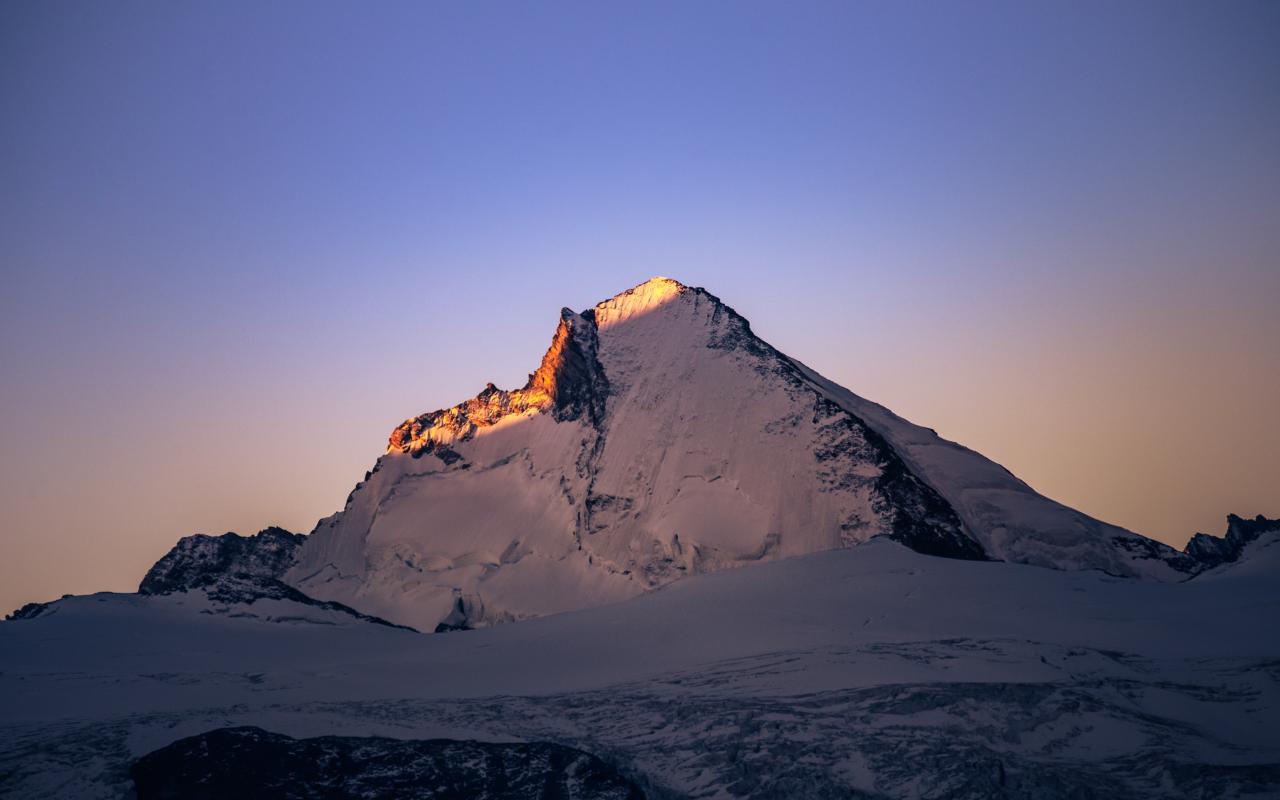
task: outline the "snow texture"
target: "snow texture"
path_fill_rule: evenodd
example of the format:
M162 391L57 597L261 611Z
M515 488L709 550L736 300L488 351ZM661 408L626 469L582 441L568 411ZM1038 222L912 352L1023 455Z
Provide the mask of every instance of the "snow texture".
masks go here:
M689 578L623 603L463 633L430 636L366 623L326 626L194 613L169 597L103 596L61 600L55 613L0 624L0 795L20 797L120 797L128 794L131 761L179 739L219 728L253 725L283 735L550 742L590 753L615 766L654 797L1280 797L1280 629L1266 622L1280 613L1280 547L1257 547L1243 560L1182 583L1126 580L1104 574L925 556L882 538L865 545Z

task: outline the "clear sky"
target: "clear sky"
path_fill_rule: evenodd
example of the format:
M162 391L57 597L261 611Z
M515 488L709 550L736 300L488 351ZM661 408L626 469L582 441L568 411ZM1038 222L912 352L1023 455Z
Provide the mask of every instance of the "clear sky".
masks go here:
M1180 547L1195 530L1222 533L1225 513L1280 515L1280 8L1277 3L612 3L77 2L10 0L0 14L0 607L72 592L130 588L180 535L281 525L304 531L337 508L403 418L471 397L488 381L516 387L537 364L563 307L583 308L658 273L706 287L748 317L762 337L853 390L994 458L1050 497Z

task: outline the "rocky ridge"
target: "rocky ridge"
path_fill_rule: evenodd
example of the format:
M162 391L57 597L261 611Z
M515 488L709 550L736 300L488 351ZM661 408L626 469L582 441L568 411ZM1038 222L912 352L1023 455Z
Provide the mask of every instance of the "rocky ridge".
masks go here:
M417 457L432 452L448 465L459 458L450 444L472 438L478 430L494 425L502 419L534 412L550 412L559 422L585 417L594 424L603 417L608 385L596 357L597 339L593 311L589 310L580 315L565 307L551 344L537 370L530 374L524 388L508 391L499 389L491 382L474 398L452 407L431 412L407 420L391 432L387 452L402 452Z
M1265 536L1280 534L1280 519L1269 519L1262 515L1258 515L1252 520L1242 518L1234 514L1229 514L1227 532L1222 538L1203 533L1196 533L1188 542L1184 551L1206 569L1237 561L1249 545Z
M307 537L272 525L252 536L245 537L235 533L213 536L198 534L184 537L147 572L137 589L140 594L159 594L205 588L227 577L270 579L278 578L293 564L298 548Z

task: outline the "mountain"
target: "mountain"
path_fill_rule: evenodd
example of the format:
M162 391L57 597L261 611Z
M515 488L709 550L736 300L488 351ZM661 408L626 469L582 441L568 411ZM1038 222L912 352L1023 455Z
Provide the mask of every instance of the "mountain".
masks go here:
M471 400L409 419L392 432L387 452L354 490L342 511L318 524L284 579L308 594L422 629L471 627L622 600L687 575L859 544L883 535L922 553L966 559L1011 561L1063 569L1098 569L1116 576L1179 579L1200 567L1192 557L1049 500L994 463L832 383L755 336L746 320L712 294L666 278L655 278L580 313L564 308L549 350L524 387L506 392L490 384Z

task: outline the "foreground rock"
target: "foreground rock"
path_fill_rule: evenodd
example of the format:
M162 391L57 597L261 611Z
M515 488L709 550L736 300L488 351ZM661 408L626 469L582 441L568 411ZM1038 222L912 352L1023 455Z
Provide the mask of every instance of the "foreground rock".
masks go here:
M254 727L224 728L182 739L140 758L130 770L138 800L192 800L318 798L376 800L380 798L470 798L484 800L644 800L641 789L598 758L578 750L549 743L489 743L443 739L424 740L331 736L308 739L295 739Z

